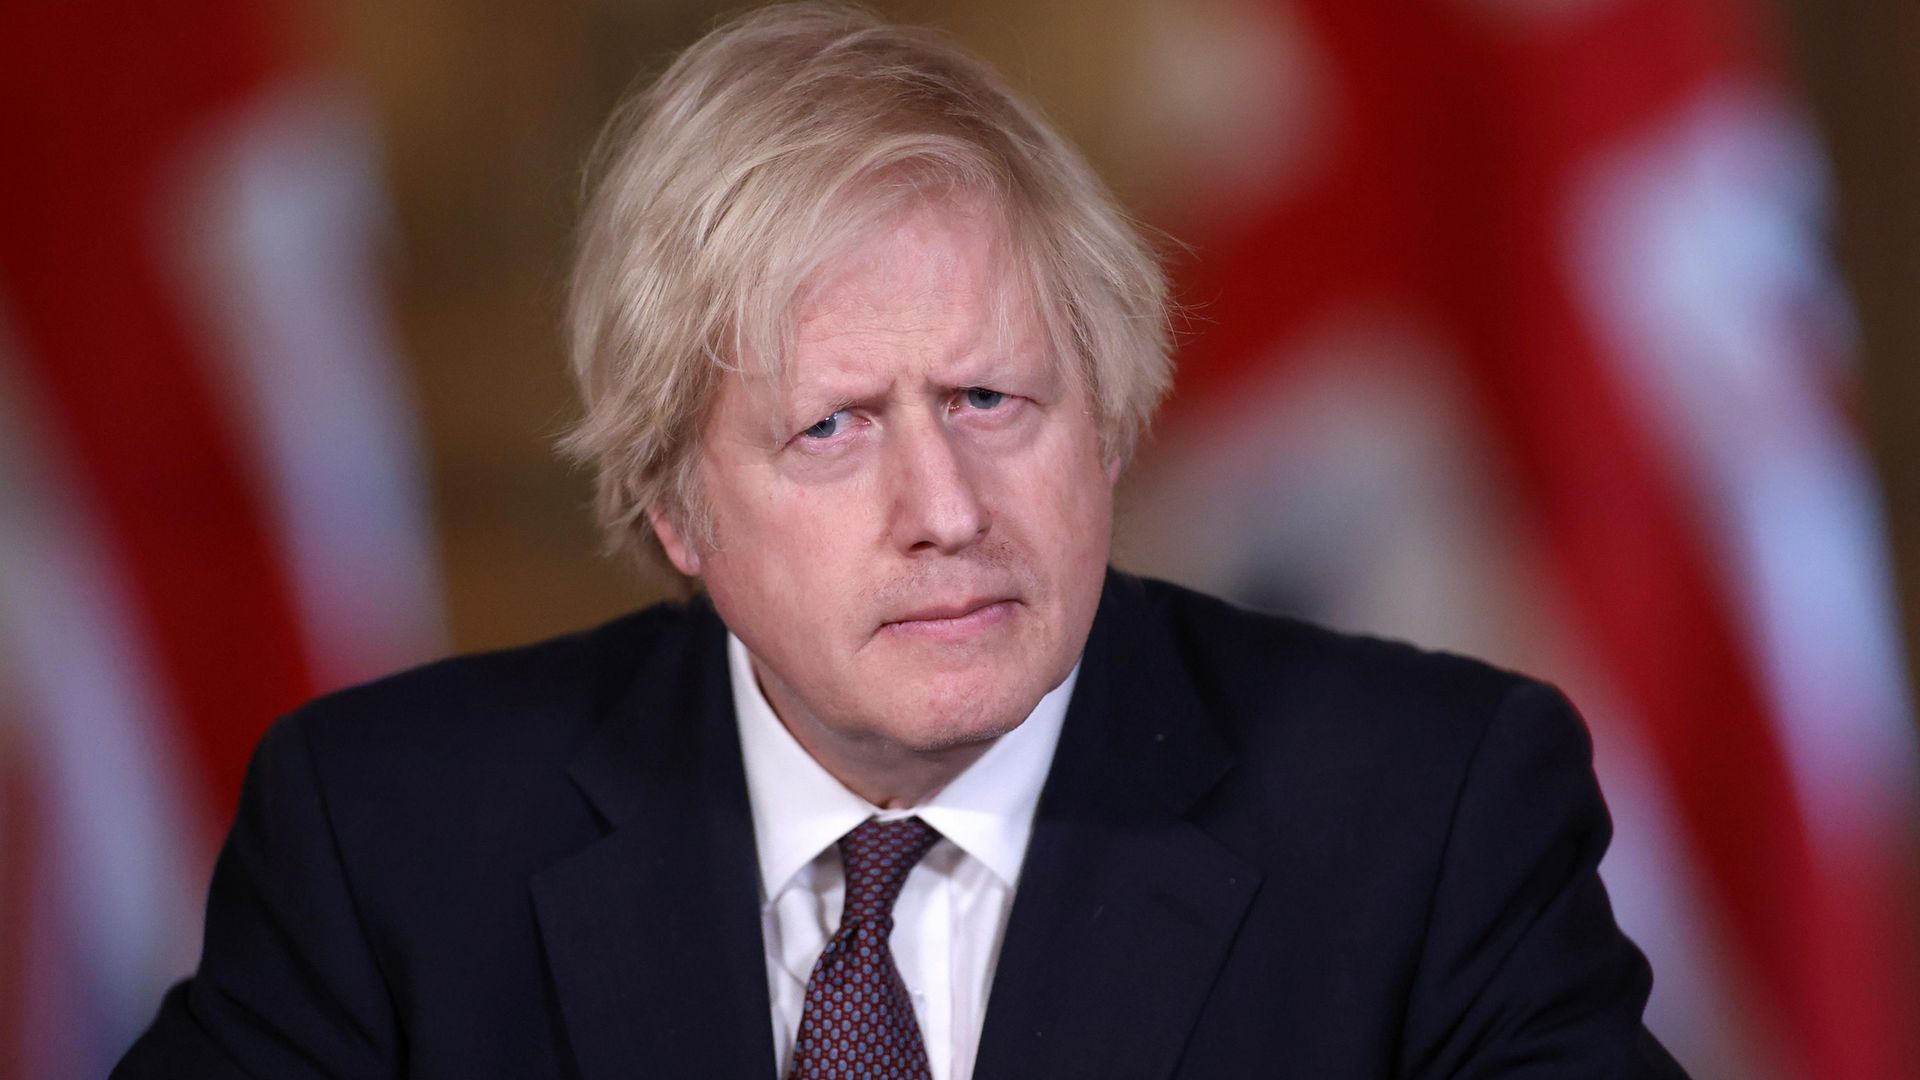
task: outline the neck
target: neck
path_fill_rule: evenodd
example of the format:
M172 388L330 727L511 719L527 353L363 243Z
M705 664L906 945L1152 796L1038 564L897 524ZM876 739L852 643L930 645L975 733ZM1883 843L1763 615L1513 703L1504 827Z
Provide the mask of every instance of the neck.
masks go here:
M782 721L802 747L830 774L851 791L880 809L903 809L924 805L983 755L990 743L980 743L932 752L908 751L898 747L844 746L831 737L823 740L812 737L820 733Z

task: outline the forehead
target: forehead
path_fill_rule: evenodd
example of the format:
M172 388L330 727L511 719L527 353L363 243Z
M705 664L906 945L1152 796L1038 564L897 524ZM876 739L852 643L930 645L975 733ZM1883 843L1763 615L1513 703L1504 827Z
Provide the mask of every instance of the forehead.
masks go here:
M997 208L978 198L926 199L870 218L840 243L795 290L774 344L724 379L720 397L743 399L772 436L795 421L795 415L876 394L902 379L970 385L990 375L1003 378L1015 366L1031 376L1051 376L1057 369L1028 266Z
M803 284L792 307L792 346L798 351L851 333L910 334L942 330L990 338L992 345L1038 329L1032 288L1000 214L977 200L925 202L881 218L860 231Z

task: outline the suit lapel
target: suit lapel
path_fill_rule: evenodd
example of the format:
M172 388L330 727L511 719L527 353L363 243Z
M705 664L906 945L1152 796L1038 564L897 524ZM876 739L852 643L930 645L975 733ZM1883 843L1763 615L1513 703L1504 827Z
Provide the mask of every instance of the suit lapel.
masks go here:
M598 841L535 876L531 889L562 1022L581 1074L590 1080L659 1075L771 1080L774 1064L751 821L725 665L724 629L703 603L695 602L682 643L656 650L654 661L574 759L571 775L610 829Z
M1173 644L1148 614L1137 581L1111 574L1039 809L993 984L975 1072L978 1080L1080 1076L1162 1078L1172 1073L1199 1010L1260 882L1260 874L1189 823L1185 812L1219 780L1231 762L1180 668Z

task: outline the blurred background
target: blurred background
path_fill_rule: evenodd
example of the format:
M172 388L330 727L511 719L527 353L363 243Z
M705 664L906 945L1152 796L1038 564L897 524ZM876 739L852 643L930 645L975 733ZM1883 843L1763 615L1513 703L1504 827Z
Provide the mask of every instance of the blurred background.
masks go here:
M1920 1077L1912 635L1920 589L1920 9L1904 0L1059 0L917 0L878 8L948 28L1040 101L1165 243L1184 303L1180 385L1122 495L1118 562L1272 609L1484 656L1556 680L1584 707L1618 831L1604 869L1622 922L1655 961L1651 1025L1697 1077ZM680 0L353 0L16 0L0 9L0 970L0 1077L100 1077L195 960L206 879L252 744L269 719L314 693L452 651L506 646L598 621L657 597L667 585L596 557L585 480L548 451L572 410L556 325L582 160L618 95L736 5Z

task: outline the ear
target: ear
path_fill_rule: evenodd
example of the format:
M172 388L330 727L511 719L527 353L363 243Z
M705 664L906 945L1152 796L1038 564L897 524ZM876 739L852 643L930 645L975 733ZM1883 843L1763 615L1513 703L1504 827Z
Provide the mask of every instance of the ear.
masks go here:
M1119 456L1114 455L1105 464L1110 486L1116 485L1123 469L1122 461Z
M700 577L701 566L698 553L688 539L670 517L656 509L650 509L647 514L649 522L661 544L670 562L680 573L688 577Z

